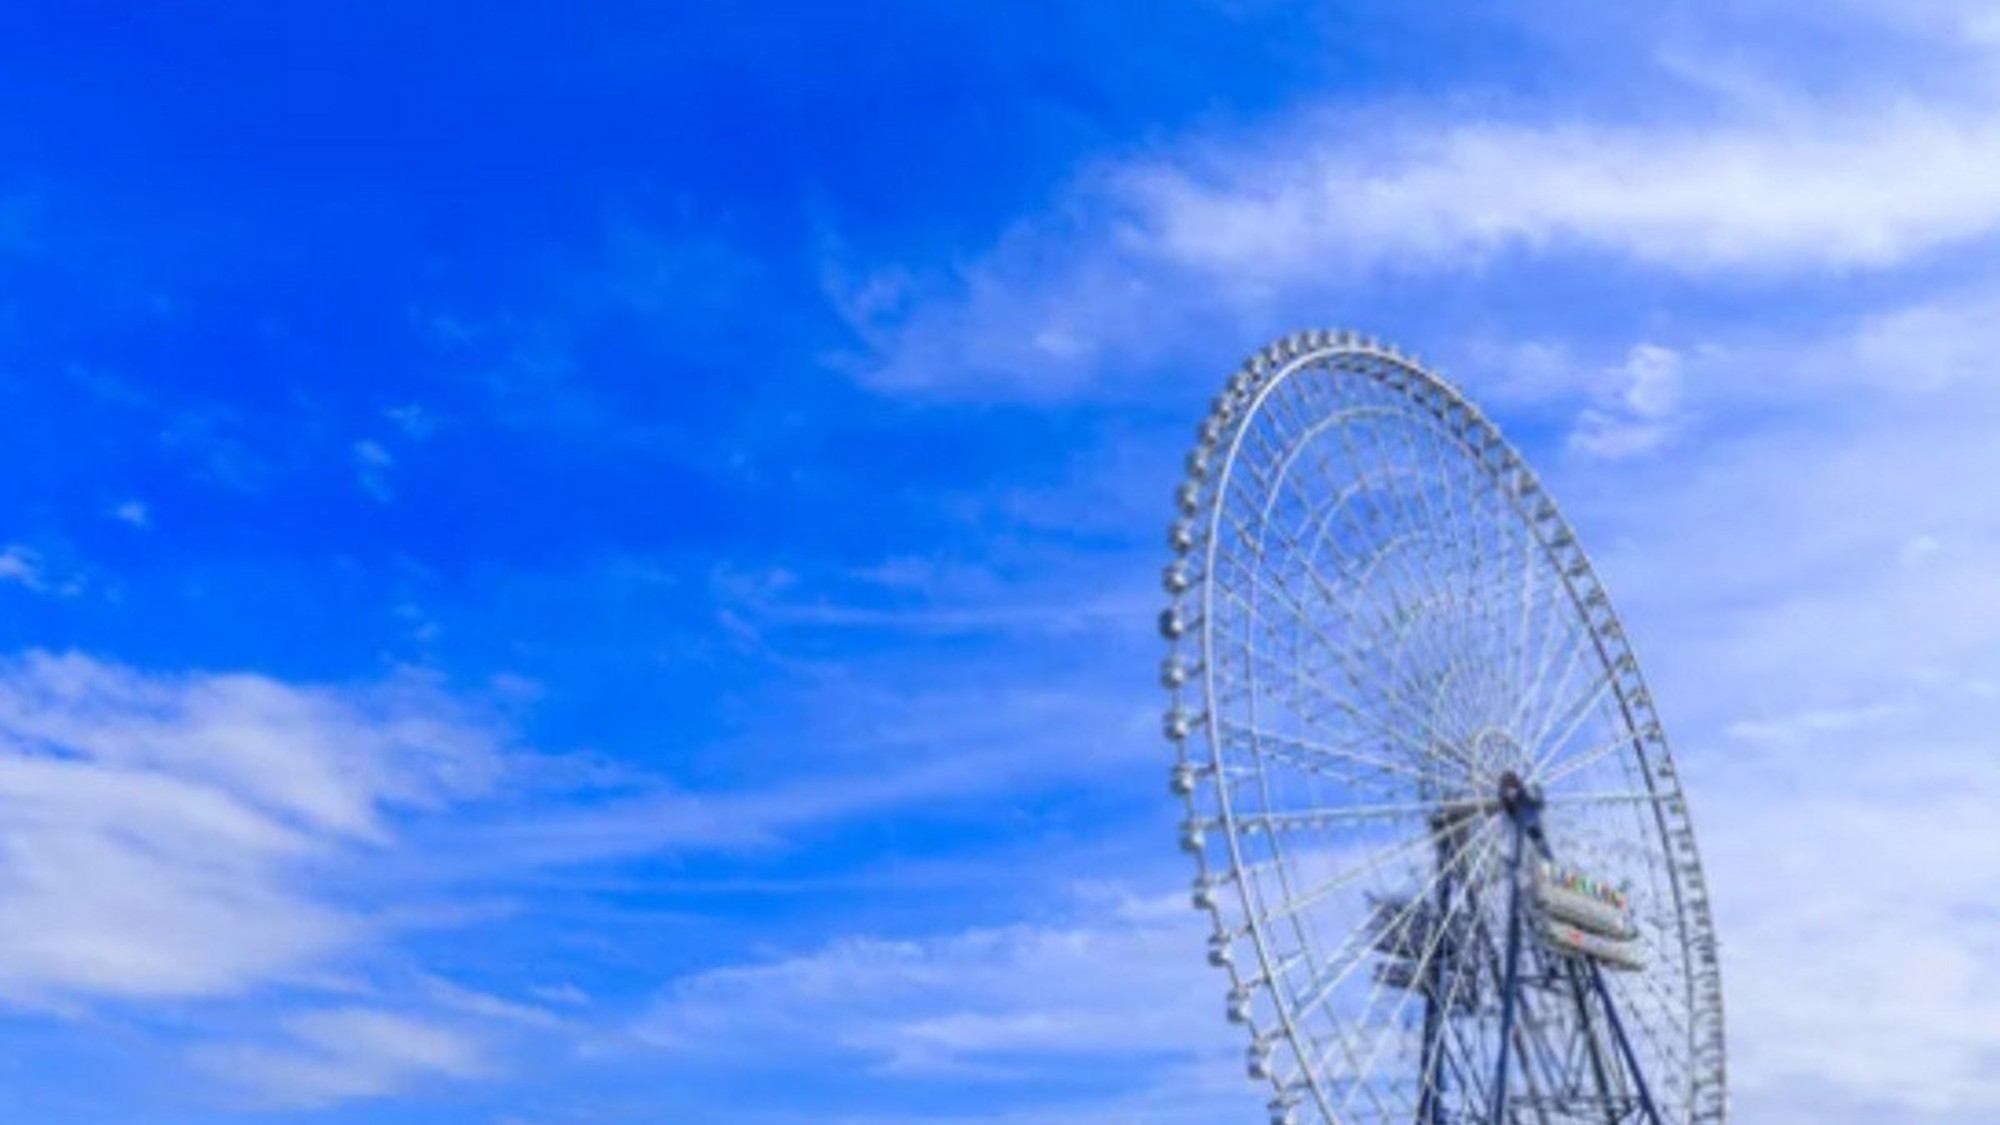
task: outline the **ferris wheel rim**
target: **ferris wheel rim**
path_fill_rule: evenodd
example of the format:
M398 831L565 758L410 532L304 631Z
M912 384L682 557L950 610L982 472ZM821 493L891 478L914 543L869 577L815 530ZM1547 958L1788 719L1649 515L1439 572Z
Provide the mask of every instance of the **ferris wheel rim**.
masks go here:
M1280 389L1303 373L1349 360L1363 363L1349 374L1368 377L1433 414L1469 461L1499 486L1522 526L1534 535L1544 562L1558 577L1576 621L1581 622L1616 700L1633 756L1642 768L1647 793L1581 795L1587 798L1637 797L1651 806L1685 963L1691 1121L1721 1122L1724 1112L1720 985L1712 970L1695 968L1713 962L1713 923L1706 905L1705 881L1686 803L1651 695L1623 627L1575 534L1528 464L1492 423L1450 383L1395 349L1345 333L1317 332L1289 337L1256 354L1235 374L1202 427L1197 457L1219 450L1220 462L1208 471L1189 470L1196 488L1208 487L1216 498L1195 512L1183 501L1184 515L1201 515L1199 585L1169 583L1175 614L1188 593L1198 602L1199 692L1206 705L1198 721L1208 746L1207 771L1219 780L1225 768L1223 723L1215 631L1220 520L1250 423ZM1293 1012L1279 1002L1273 1034L1253 1031L1253 1053L1280 1038L1291 1046L1300 1068L1291 1088L1279 1087L1273 1109L1309 1093L1329 1121L1341 1121L1307 1056ZM1237 879L1244 923L1231 938L1216 914L1217 938L1246 941L1257 957L1257 980L1276 981L1283 971L1248 880ZM1232 873L1247 870L1241 840L1246 826L1229 795L1229 785L1216 783L1217 818ZM1196 849L1199 887L1210 875L1205 852ZM1230 963L1231 998L1244 991L1244 979ZM1292 894L1282 862L1277 873L1287 900ZM1185 792L1191 824L1200 813L1194 798ZM1177 523L1173 537L1178 554L1186 537Z

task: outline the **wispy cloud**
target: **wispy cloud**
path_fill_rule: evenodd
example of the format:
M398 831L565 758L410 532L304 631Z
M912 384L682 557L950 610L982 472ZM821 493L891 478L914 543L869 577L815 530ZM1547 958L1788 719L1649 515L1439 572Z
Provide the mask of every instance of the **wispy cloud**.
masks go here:
M368 940L368 919L320 895L311 876L354 848L387 845L395 811L437 806L482 791L496 775L495 733L417 680L355 691L290 686L256 675L153 676L79 655L31 654L0 665L0 816L10 828L0 847L0 996L22 1003L229 995L308 971Z
M69 597L80 594L84 589L82 579L74 576L58 577L51 573L51 568L40 553L17 543L0 550L0 583L13 583L35 593Z
M392 496L388 476L395 463L394 456L379 442L372 440L357 440L350 448L356 479L363 491L378 501L388 501Z
M419 403L408 403L383 410L383 416L395 426L406 437L414 441L421 441L431 436L437 428L438 420Z
M396 1094L430 1080L474 1078L486 1072L490 1064L478 1039L460 1027L394 1012L358 1006L301 1012L284 1020L283 1041L212 1045L195 1050L197 1063L244 1091L256 1107L278 1109L313 1109L345 1101Z
M1854 1100L1899 1107L1904 1120L1940 1113L1991 1113L2000 1103L1990 1060L2000 1048L2000 1026L1989 1014L2000 997L1986 970L2000 958L2000 928L1991 920L1991 858L2000 846L1989 812L2000 799L2000 773L1989 764L1981 740L1945 735L1937 715L1899 722L1804 721L1812 736L1739 767L1716 769L1703 812L1713 867L1729 886L1722 919L1736 1052L1732 1072L1751 1104L1780 1104L1798 1088L1835 1089ZM1966 707L1967 699L1941 696L1937 705ZM1990 723L1994 708L1974 702L1973 709Z
M462 863L484 869L497 864L516 869L584 864L655 854L782 851L804 832L850 826L859 819L946 801L981 802L1003 793L1043 792L1141 762L1158 745L1156 709L1110 693L1035 681L951 686L883 685L844 679L807 688L743 737L742 753L766 753L768 745L794 745L798 729L815 724L815 761L799 764L768 784L736 789L694 791L656 783L598 800L471 829Z
M1598 458L1622 458L1656 451L1671 438L1679 423L1681 371L1680 357L1672 350L1649 344L1634 345L1623 364L1610 373L1613 385L1580 415L1568 441L1572 448Z
M1816 105L1806 98L1765 104L1710 90L1703 112L1631 121L1564 107L1470 120L1456 107L1334 105L1306 108L1249 135L1189 136L1149 154L1081 171L1058 207L1021 220L959 266L929 274L901 266L831 269L827 290L869 349L849 362L864 381L888 392L1057 400L1114 384L1128 389L1207 337L1261 334L1310 309L1315 322L1369 281L1460 277L1525 261L1569 261L1762 287L1886 272L1992 239L2000 229L2000 128L1991 123L2000 94L1973 92ZM1614 445L1636 431L1619 426Z
M148 528L151 524L151 516L149 508L144 502L137 499L130 499L117 504L111 511L112 518L136 528Z
M642 1039L688 1060L752 1073L781 1059L789 1067L803 1056L844 1058L887 1079L951 1072L974 1080L1039 1082L1061 1069L1090 1070L1115 1060L1147 1064L1129 1079L1139 1088L1192 1081L1203 1071L1233 1070L1241 1039L1219 1016L1220 984L1198 957L1205 926L1180 895L1144 900L1100 888L1070 904L1068 920L978 928L914 939L846 938L796 957L717 968L676 982L634 1032ZM1254 1110L1256 1093L1246 1080L1240 1087L1242 1105Z
M1908 106L1712 125L1455 123L1440 129L1404 120L1389 139L1325 119L1294 126L1294 142L1205 154L1190 166L1158 165L1131 169L1119 178L1146 234L1169 260L1266 283L1381 265L1434 270L1506 250L1600 250L1677 271L1783 273L1827 267L1852 269L1890 266L1942 245L1988 235L2000 226L2000 136L1983 107Z

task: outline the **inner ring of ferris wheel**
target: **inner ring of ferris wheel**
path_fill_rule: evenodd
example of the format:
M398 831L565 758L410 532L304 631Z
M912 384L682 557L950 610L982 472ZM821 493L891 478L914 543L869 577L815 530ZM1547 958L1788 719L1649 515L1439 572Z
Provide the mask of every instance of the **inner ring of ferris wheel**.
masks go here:
M1249 1070L1272 1083L1274 1121L1310 1107L1328 1122L1720 1121L1720 1016L1705 898L1673 766L1621 627L1568 529L1517 455L1456 392L1396 354L1352 343L1311 349L1237 376L1203 426L1170 540L1180 560L1168 570L1168 737L1184 745L1173 786L1191 805L1182 843L1202 861L1193 897L1216 921L1210 960L1230 973L1228 1016L1252 1027Z

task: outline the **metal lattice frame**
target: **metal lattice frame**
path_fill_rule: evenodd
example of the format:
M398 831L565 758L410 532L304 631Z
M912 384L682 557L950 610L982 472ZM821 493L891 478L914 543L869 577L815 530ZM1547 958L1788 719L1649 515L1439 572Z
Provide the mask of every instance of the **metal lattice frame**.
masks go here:
M1719 1125L1726 1117L1723 1023L1715 941L1696 843L1663 731L1623 629L1575 536L1518 453L1453 387L1394 349L1344 333L1308 332L1284 339L1247 360L1214 403L1178 491L1161 627L1172 648L1161 675L1172 697L1164 728L1179 752L1172 785L1189 806L1182 842L1200 864L1192 898L1214 921L1209 960L1229 974L1228 1017L1250 1028L1249 1071L1273 1085L1272 1120L1291 1123L1301 1111L1334 1125L1409 1122L1644 1120L1636 1091L1652 1091L1645 1112L1665 1122ZM1612 974L1529 943L1517 967L1499 942L1520 899L1520 862L1492 793L1504 775L1534 788L1540 846L1629 887L1643 971ZM1607 1028L1630 1040L1620 1055Z

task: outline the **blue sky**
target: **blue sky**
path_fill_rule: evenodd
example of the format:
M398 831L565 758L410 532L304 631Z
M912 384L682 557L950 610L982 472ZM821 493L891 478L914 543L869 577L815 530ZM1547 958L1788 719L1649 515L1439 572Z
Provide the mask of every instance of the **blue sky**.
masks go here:
M1274 334L1350 325L1416 349L1485 405L1550 478L1625 612L1684 764L1720 914L1738 1115L1747 1121L1960 1124L2000 1111L1995 720L2000 717L1996 338L2000 315L2000 8L1923 0L1661 6L1647 14L1576 2L867 5L208 4L188 9L17 0L0 23L0 825L0 1118L27 1123L339 1122L1139 1125L1263 1119L1186 900L1157 728L1156 573L1182 448L1224 373Z

